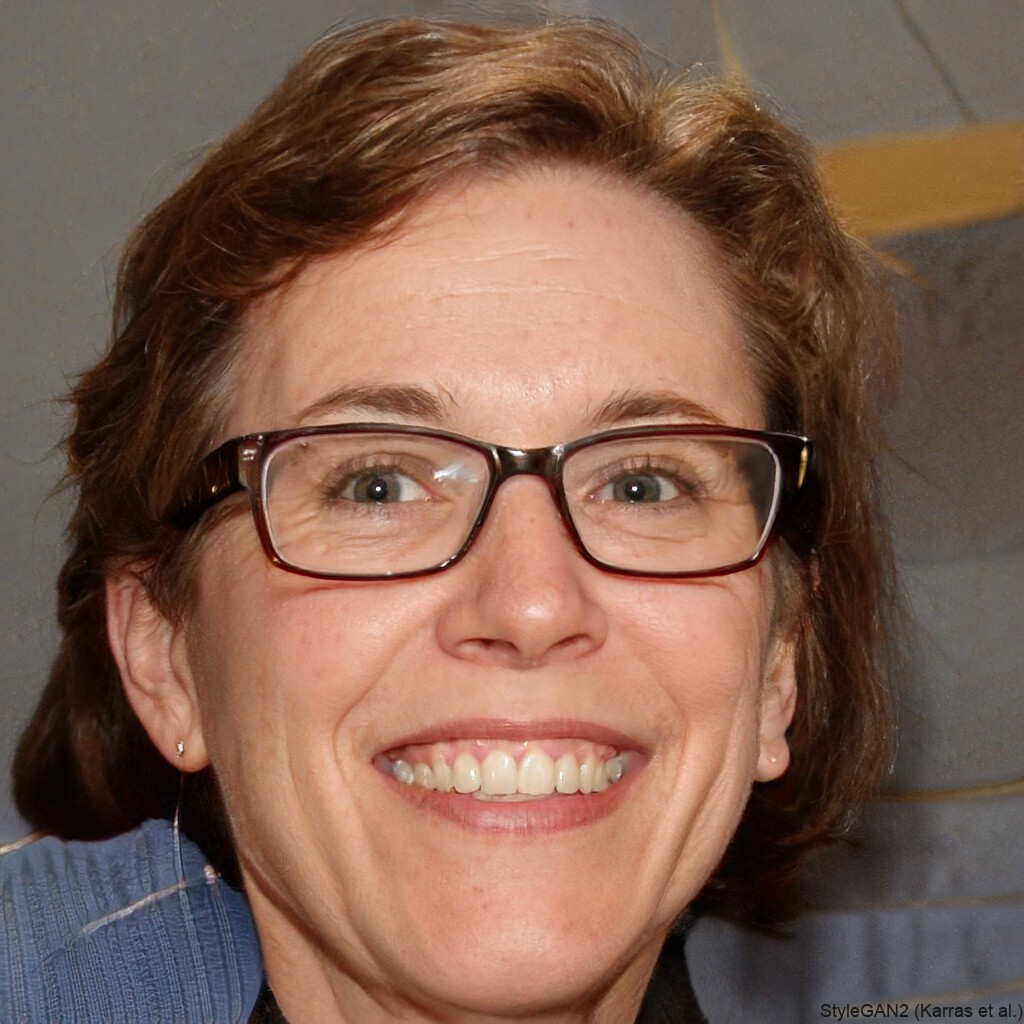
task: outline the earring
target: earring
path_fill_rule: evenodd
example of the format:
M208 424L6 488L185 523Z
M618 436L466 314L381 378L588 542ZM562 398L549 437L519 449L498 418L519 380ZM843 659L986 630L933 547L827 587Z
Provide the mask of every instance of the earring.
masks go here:
M772 754L767 758L771 764L777 764L779 759L776 755Z
M183 756L185 748L184 740L179 740L176 744L176 754L179 759Z

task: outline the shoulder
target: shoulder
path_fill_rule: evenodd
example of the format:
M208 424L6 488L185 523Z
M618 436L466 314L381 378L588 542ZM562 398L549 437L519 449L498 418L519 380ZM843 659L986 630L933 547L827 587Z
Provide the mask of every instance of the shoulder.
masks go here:
M113 1022L146 1019L245 1022L257 997L262 979L259 945L245 898L216 875L199 849L164 821L150 821L129 833L99 842L65 842L52 837L33 837L3 849L0 864L0 1020L103 1020Z

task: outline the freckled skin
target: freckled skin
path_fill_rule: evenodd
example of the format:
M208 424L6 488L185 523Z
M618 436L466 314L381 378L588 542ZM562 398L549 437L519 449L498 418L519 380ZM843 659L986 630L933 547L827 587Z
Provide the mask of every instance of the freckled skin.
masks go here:
M275 992L290 1021L441 1019L499 1020L514 1013L554 1021L631 1021L664 935L713 869L742 811L751 785L785 770L785 696L793 678L788 649L769 634L772 598L770 563L725 578L682 583L616 577L585 564L568 539L544 483L519 476L504 485L471 554L447 572L419 579L367 584L326 583L281 572L266 561L248 516L232 517L202 553L199 603L182 639L195 723L222 784ZM558 169L472 185L431 200L397 238L380 248L324 260L252 315L226 436L288 426L319 397L350 382L417 384L439 395L445 429L516 447L545 445L580 437L593 409L627 388L666 391L702 404L729 425L760 427L760 400L741 353L738 328L709 272L710 253L695 227L660 201L578 169ZM551 720L565 717L616 729L645 755L644 765L615 811L585 827L506 836L475 832L419 809L371 764L374 756L420 728L465 719ZM350 408L322 413L319 422L381 418Z

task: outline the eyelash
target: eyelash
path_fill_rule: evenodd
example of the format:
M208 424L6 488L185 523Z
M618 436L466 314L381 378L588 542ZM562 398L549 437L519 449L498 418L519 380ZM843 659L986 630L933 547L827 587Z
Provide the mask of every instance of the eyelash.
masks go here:
M695 481L692 467L686 467L690 473L680 472L684 467L679 461L670 466L664 461L659 464L648 456L627 458L614 466L606 468L602 473L598 487L592 489L592 493L596 492L620 479L633 475L647 475L668 478L689 496L694 497L706 493L706 486L699 480Z
M341 492L352 482L371 474L383 477L391 475L406 477L416 483L420 488L426 489L424 484L409 463L394 459L385 463L374 457L368 457L364 459L351 461L343 466L336 467L319 486L326 500L331 501L340 500Z

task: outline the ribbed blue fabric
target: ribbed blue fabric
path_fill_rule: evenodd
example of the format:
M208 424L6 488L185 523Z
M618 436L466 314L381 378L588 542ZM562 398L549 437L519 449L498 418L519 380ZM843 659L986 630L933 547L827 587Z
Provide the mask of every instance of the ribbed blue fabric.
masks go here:
M133 832L105 841L89 843L43 838L0 856L0 1020L5 1024L54 1024L96 1022L107 1024L242 1024L248 1020L262 985L261 954L246 899L214 874L200 850L183 837L178 845L174 831L167 821L149 821Z

